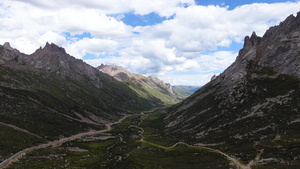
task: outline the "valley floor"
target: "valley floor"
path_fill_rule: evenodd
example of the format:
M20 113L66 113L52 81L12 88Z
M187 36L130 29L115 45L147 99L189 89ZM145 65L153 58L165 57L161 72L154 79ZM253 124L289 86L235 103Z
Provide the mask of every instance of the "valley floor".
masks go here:
M219 150L213 148L196 146L177 140L171 137L166 137L163 133L163 112L159 110L151 112L145 112L138 115L126 116L114 123L108 124L106 129L94 132L83 133L44 144L24 149L7 160L1 163L0 168L93 168L184 168L262 168L278 168L272 159L266 159L262 161L261 156L263 152L263 148L270 146L262 143L255 143L253 148L257 149L257 157L245 164L235 157ZM273 140L274 144L281 146L278 140ZM272 162L268 167L268 160Z

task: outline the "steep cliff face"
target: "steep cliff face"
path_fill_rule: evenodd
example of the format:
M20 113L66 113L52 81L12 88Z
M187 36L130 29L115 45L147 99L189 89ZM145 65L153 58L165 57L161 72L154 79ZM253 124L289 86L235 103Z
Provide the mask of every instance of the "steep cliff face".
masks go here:
M27 130L43 137L54 138L60 135L69 135L92 129L99 129L108 121L113 121L120 118L125 115L151 109L153 106L146 99L142 98L125 84L121 83L110 76L101 72L80 60L74 58L66 53L64 49L53 44L47 43L45 47L37 50L31 55L26 55L21 53L17 50L10 47L9 43L5 43L4 46L0 45L0 113L1 122L14 125ZM39 128L34 127L38 124Z
M196 144L216 146L232 153L245 159L245 151L254 151L259 148L254 144L264 141L270 143L269 148L274 146L271 142L275 139L280 141L300 138L300 101L300 69L300 12L296 17L292 15L279 25L269 29L262 38L253 33L251 37L245 37L244 47L240 51L235 62L220 75L207 84L190 97L169 110L165 118L167 133L180 136L185 135L186 139ZM295 150L288 152L294 157L300 151L298 146ZM300 142L294 141L294 146ZM285 158L284 160L292 160ZM282 156L287 156L288 153Z
M116 79L120 81L127 82L126 84L129 86L138 93L140 94L140 96L156 102L158 102L154 100L159 100L162 102L160 103L169 104L173 104L178 102L184 98L183 96L176 92L174 90L170 84L166 83L165 83L161 80L155 77L150 77L152 76L147 77L140 75L132 73L128 71L122 67L113 65L103 65L103 64L98 67L99 70L112 76Z

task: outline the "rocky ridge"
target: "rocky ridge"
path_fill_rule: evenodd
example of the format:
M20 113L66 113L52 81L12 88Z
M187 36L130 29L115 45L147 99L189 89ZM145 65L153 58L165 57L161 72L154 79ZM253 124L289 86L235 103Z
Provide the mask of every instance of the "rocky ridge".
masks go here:
M221 149L241 158L246 161L253 151L252 157L254 157L256 146L262 142L269 143L268 148L269 152L264 154L263 158L273 158L271 161L276 163L281 160L283 164L293 163L297 165L296 155L300 149L297 141L293 142L294 149L288 152L280 151L279 157L275 159L272 151L276 151L273 144L274 140L282 141L299 139L300 121L300 94L299 90L300 84L300 65L300 13L295 16L291 15L284 21L277 26L271 28L265 33L263 37L258 37L254 31L251 37L247 36L244 41L244 47L240 50L235 62L222 73L197 91L192 96L180 103L170 108L165 118L166 128L166 134L180 136L185 135L187 140L196 144L216 146ZM249 155L244 155L246 150ZM227 147L235 147L231 149Z
M170 104L178 102L184 98L183 96L176 92L173 88L169 83L165 83L161 80L156 77L152 77L152 76L145 77L145 76L132 73L120 66L111 65L107 65L101 64L97 69L112 76L116 79L120 81L126 82L130 82L127 84L130 86L139 93L143 96L149 98L153 97L157 99L159 99L163 102L167 104Z
M72 78L75 80L83 80L81 75L87 76L91 81L94 85L100 88L101 84L100 80L96 76L100 75L104 77L112 79L112 78L104 74L99 74L99 72L94 68L81 60L76 59L65 52L65 49L54 44L50 44L47 42L44 48L41 47L32 54L27 56L27 55L20 53L17 49L13 49L7 41L3 46L2 56L0 59L0 64L4 65L11 68L19 70L38 72L44 71L50 74L54 74L59 76L63 78Z

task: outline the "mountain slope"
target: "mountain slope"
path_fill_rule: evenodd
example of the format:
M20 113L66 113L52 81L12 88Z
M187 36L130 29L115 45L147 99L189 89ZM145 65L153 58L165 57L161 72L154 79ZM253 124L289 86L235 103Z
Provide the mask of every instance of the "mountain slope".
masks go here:
M158 100L165 104L172 104L177 103L184 98L184 97L175 91L170 84L166 83L155 77L150 77L152 76L147 77L140 75L132 73L128 71L122 67L113 65L103 65L103 64L98 67L99 70L112 76L116 79L122 82L125 82L129 87L137 92L142 97L149 100L153 100L154 104Z
M0 49L0 87L1 107L0 118L2 122L18 126L43 137L57 137L60 135L69 135L92 129L98 129L103 127L104 123L118 119L126 114L135 113L135 112L152 108L146 99L140 98L138 94L125 85L117 81L112 77L103 73L81 61L67 54L64 49L53 44L48 44L31 55L26 55L21 53L17 50L10 47L6 42ZM35 127L38 124L39 128Z
M278 168L284 168L288 165L300 165L298 156L300 151L300 109L300 89L300 18L300 12L296 17L292 15L279 25L269 29L262 38L253 33L251 37L245 37L244 47L240 51L235 62L220 75L197 91L190 97L182 102L172 107L168 112L165 118L166 126L166 132L170 135L177 135L180 139L184 138L189 141L201 145L214 146L226 152L229 152L245 161L252 159L256 156L257 151L265 150L261 162L268 162L276 164Z
M53 44L47 43L45 47L37 50L33 54L29 55L22 54L16 49L11 48L8 42L0 46L0 133L1 137L0 146L0 162L8 157L11 153L15 153L32 145L43 142L92 130L98 130L103 129L105 124L119 119L125 115L139 113L142 111L151 109L160 104L141 97L133 90L125 84L118 81L112 77L67 54L64 49Z

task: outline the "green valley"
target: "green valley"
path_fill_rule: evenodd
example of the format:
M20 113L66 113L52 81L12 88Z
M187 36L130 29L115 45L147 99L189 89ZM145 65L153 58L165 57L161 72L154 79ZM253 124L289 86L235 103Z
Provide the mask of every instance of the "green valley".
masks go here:
M176 140L168 140L167 142L163 136L159 136L154 132L161 129L148 124L158 123L162 120L161 116L161 112L157 111L153 113L147 113L144 115L134 115L125 119L122 123L114 125L112 130L108 132L90 136L83 137L69 142L63 143L62 146L56 147L50 147L43 149L32 151L22 158L17 162L12 164L7 168L32 168L36 167L49 168L103 168L187 168L205 168L208 166L216 168L226 168L230 166L230 161L223 156L219 154L201 147L197 148L184 145L178 145L171 148L165 148L164 146L175 144ZM140 130L132 125L148 126L142 136ZM142 143L141 137L144 137L146 141ZM210 159L215 159L215 161L211 161Z

